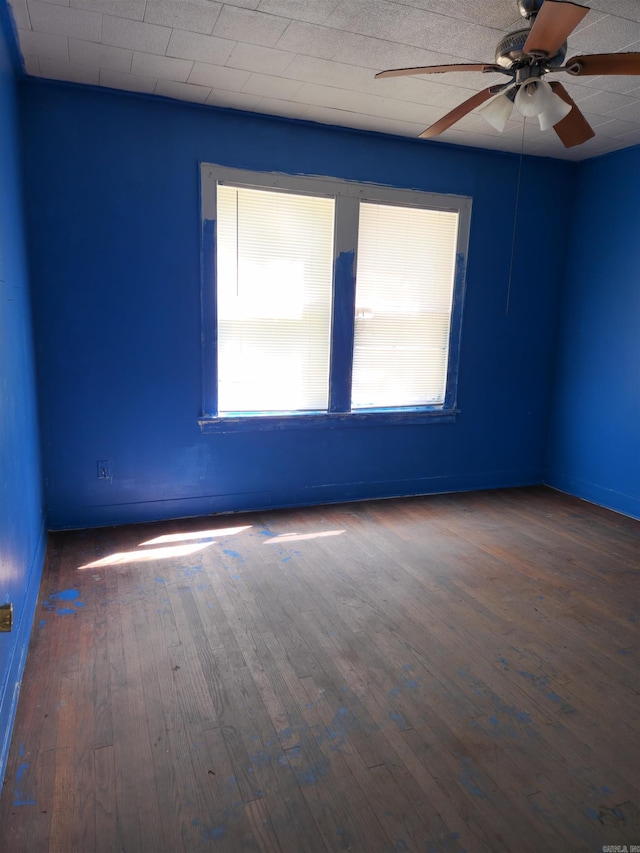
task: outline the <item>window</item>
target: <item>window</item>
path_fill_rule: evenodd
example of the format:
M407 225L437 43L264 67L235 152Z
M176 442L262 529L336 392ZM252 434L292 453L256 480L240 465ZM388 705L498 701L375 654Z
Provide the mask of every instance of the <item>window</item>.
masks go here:
M204 429L233 429L317 426L333 422L452 420L456 410L456 384L465 262L471 204L469 199L328 179L249 172L205 164L201 167L202 205L203 412L199 421Z
M334 199L219 184L217 192L217 238L218 414L285 411L327 411L328 403L333 265Z

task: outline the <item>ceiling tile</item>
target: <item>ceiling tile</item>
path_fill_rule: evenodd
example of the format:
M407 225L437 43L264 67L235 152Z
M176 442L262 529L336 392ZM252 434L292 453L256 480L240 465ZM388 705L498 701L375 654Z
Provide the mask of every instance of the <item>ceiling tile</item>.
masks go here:
M273 115L290 118L305 119L307 118L308 105L289 100L267 97L262 97L256 106L256 110L264 114Z
M155 90L157 79L153 77L140 76L132 74L120 72L108 69L100 69L99 84L104 87L134 92L142 93L153 94Z
M122 18L105 15L103 20L102 33L102 43L133 49L149 53L164 55L172 32L170 28L158 26L142 22L133 21Z
M590 25L586 18L583 27L570 37L569 43L571 54L578 48L583 52L588 51L602 53L622 51L634 42L640 40L640 24L609 15L600 18Z
M224 0L225 4L228 5L255 10L259 6L260 0Z
M279 75L284 71L294 57L293 53L260 46L249 45L238 43L234 48L226 63L228 66L255 72Z
M132 51L128 49L70 38L69 43L69 57L71 62L94 67L103 68L124 72L130 72L132 60Z
M39 61L41 72L44 77L52 79L78 83L97 85L99 82L99 71L98 69L59 61L41 57Z
M575 98L581 110L601 115L607 115L615 110L620 109L629 108L635 103L635 99L621 94L609 92L600 92L590 93L585 97Z
M334 12L325 20L326 25L333 28L364 35L393 39L393 33L412 10L408 7L383 0L342 0Z
M329 59L333 58L338 50L338 46L348 40L348 35L332 29L309 23L294 21L289 24L277 44L278 48L297 53Z
M145 0L70 0L70 6L97 12L111 14L125 18L140 20L144 18L145 4Z
M622 94L629 94L638 87L639 82L639 78L635 76L600 76L596 77L588 77L580 78L580 81L585 90L592 90L611 92L616 92ZM556 79L564 79L561 77Z
M624 18L640 24L640 5L637 0L590 0L589 5L592 9L597 10Z
M258 12L224 5L213 30L215 35L224 38L272 47L275 45L289 23L288 19Z
M634 122L640 124L640 100L635 100L634 102L625 106L608 112L607 115L627 121Z
M224 89L212 89L206 103L210 105L250 111L255 109L260 100L259 96L242 93L231 92Z
M491 2L480 3L476 0L433 0L403 0L404 4L454 18L476 23L506 31L519 28L525 23L518 13L515 0L495 0Z
M182 0L178 3L173 0L155 0L147 4L144 19L147 22L203 34L211 34L215 23L222 7L222 3L205 0L198 3L187 0Z
M630 133L623 135L619 137L619 141L623 143L625 147L629 145L640 145L640 126L637 129Z
M370 69L313 57L297 55L287 69L287 77L304 82L315 83L321 82L326 85L353 91L369 92L373 94L382 94L384 87L379 86L382 81L376 81Z
M24 66L26 74L37 77L41 76L39 61L38 57L34 56L24 56Z
M261 0L257 11L279 15L296 20L318 23L323 23L339 4L339 0Z
M26 0L10 0L10 5L13 15L15 23L17 28L23 30L27 30L31 29L31 24L28 12Z
M70 4L70 0L42 0L42 2L56 5L69 6Z
M166 53L171 56L222 65L226 62L234 47L234 42L213 36L179 30L173 30Z
M181 82L186 82L193 67L193 62L188 60L157 55L134 51L132 62L132 73L144 76L175 80Z
M446 61L441 54L412 46L402 45L394 42L357 35L350 35L343 40L338 41L338 48L332 58L338 61L370 68L374 72L390 68L423 66L421 65L436 64Z
M68 44L68 40L65 36L54 34L29 31L20 32L20 41L22 52L25 57L30 56L39 56L64 62L68 62L69 58Z
M28 7L32 28L37 31L57 34L95 41L100 41L102 18L100 14L81 9L76 9L44 2L40 0L29 0Z
M389 119L341 109L318 106L307 107L305 118L322 123L386 133L399 134L415 137L424 129L423 125L399 120Z
M299 99L310 104L348 110L354 112L363 112L370 116L376 116L420 123L425 122L423 129L439 117L437 109L427 106L393 101L372 95L368 95L316 84L303 84L298 94Z
M248 93L276 99L291 100L295 99L296 93L300 90L302 83L296 80L290 80L270 75L259 74L253 73L249 78L242 90Z
M205 63L195 62L193 68L187 82L212 88L240 91L250 76L250 72L233 68Z
M463 56L470 50L480 50L483 54L473 58L485 60L484 46L474 48L474 42L470 34L473 28L469 22L418 9L410 9L407 14L385 33L380 33L391 40L440 52ZM496 39L496 33L490 29L491 37L488 60L492 60ZM475 33L488 29L476 27Z
M307 56L296 56L286 71L287 77L306 82L313 83L317 82L353 91L365 92L382 97L392 97L418 104L426 104L439 107L452 107L459 102L459 93L457 89L424 78L410 77L376 80L370 69ZM474 80L477 75L470 75Z
M211 91L210 87L207 87L169 80L158 80L155 91L155 94L166 97L198 103L204 103L207 99Z
M637 124L623 120L619 118L614 118L608 120L597 126L597 132L598 136L602 136L610 138L616 138L637 130L638 128Z

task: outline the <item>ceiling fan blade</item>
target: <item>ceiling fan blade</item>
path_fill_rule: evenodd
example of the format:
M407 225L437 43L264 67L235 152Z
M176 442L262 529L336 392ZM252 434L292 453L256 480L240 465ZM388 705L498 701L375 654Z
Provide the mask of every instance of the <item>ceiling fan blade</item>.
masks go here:
M640 52L631 53L596 54L573 57L565 63L564 70L572 76L603 75L640 75Z
M576 26L580 23L589 11L588 8L572 2L558 2L558 0L544 0L541 8L536 17L528 37L523 48L524 53L533 55L540 54L548 56L555 56Z
M511 72L501 66L486 63L488 64L453 64L428 66L387 70L380 72L375 75L375 79L390 77L403 76L419 74L433 74L456 71L496 72L511 74Z
M552 89L555 94L572 107L571 112L557 123L553 128L565 147L572 147L583 143L595 136L595 133L565 88L559 82L551 82L550 84Z
M459 105L420 134L418 138L431 138L438 135L446 130L481 104L485 102L504 87L490 87L477 93L463 103Z

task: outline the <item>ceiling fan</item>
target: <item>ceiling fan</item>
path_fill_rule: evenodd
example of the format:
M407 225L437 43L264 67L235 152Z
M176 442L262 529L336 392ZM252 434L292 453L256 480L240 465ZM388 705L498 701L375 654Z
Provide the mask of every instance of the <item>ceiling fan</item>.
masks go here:
M488 102L481 111L484 118L499 131L503 131L514 107L525 117L537 116L542 130L553 128L565 147L580 145L595 135L593 130L563 85L556 81L548 83L543 79L547 74L566 73L573 77L604 75L640 75L640 53L591 54L572 57L563 64L567 50L567 38L589 12L589 8L566 0L518 0L519 13L529 22L529 26L506 34L497 44L494 63L463 63L388 70L375 74L376 78L464 71L496 72L510 77L508 82L490 86L469 98L419 135L423 139L439 135L481 104Z

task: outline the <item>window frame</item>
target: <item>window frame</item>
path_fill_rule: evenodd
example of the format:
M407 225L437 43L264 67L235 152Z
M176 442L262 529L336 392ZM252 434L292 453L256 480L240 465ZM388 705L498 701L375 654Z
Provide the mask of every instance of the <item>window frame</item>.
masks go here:
M437 194L370 183L362 183L327 177L251 171L207 163L200 163L201 241L201 364L202 388L201 411L198 422L203 432L237 432L244 431L343 427L349 426L438 423L452 423L457 416L457 386L472 199L465 196ZM275 189L335 199L332 312L329 379L329 406L327 411L311 412L254 413L228 416L218 414L216 252L217 187L219 183L263 189ZM459 213L458 232L450 328L445 398L441 405L431 406L351 410L351 379L353 359L359 205L360 201L418 207Z

